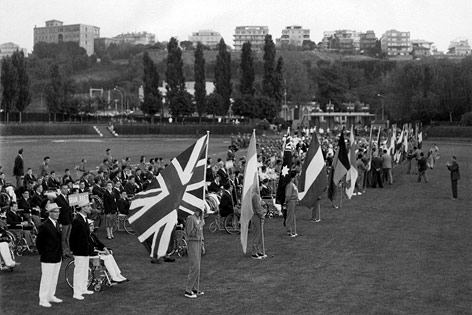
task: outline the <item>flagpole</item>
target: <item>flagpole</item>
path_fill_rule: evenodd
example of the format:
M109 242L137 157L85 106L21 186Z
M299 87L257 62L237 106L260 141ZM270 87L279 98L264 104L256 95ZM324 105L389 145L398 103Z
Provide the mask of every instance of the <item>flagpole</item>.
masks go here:
M341 180L341 187L340 202L340 208L342 208L342 204L344 191L344 184Z
M200 283L201 271L201 266L202 248L202 244L203 240L200 240L198 248L199 261L200 261L198 274L197 283L197 293L201 292L200 291L199 287ZM206 183L206 170L208 157L209 137L210 131L207 131L207 140L206 138L207 143L206 147L205 164L204 179L203 183ZM203 208L201 214L201 220L204 220L204 206L205 204L203 202ZM206 188L207 187L204 187L203 192L203 200L205 200ZM202 233L203 235L203 231L202 230ZM203 230L203 226L202 229Z
M266 256L265 247L264 230L264 219L261 219L261 228L262 240L263 254L263 258L264 258L268 257Z

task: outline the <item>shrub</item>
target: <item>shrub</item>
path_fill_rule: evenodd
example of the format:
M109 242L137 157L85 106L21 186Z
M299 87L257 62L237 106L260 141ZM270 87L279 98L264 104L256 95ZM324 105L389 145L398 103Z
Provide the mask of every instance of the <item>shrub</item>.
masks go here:
M472 126L472 112L468 112L468 113L463 114L461 118L460 124L463 126Z

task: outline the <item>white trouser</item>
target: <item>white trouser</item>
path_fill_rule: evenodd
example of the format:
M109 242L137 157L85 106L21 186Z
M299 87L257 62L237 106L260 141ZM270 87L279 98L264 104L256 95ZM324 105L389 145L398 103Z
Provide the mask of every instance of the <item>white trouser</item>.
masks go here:
M88 276L89 262L89 256L74 256L75 264L74 272L73 285L74 296L82 296L83 292L87 291Z
M121 274L121 272L113 256L114 255L100 255L100 259L104 261L104 264L112 280L116 281L120 281L119 277Z
M57 263L41 263L41 278L39 292L39 297L40 303L43 303L51 301L51 298L55 296L56 288L61 267L61 262Z
M5 263L6 266L11 267L15 265L15 263L11 255L11 253L9 247L9 243L7 242L0 242L0 253L1 257Z

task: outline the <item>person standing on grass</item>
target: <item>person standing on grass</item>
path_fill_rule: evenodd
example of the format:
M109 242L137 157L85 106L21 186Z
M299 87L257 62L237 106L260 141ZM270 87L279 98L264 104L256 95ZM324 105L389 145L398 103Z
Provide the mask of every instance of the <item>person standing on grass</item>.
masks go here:
M421 178L423 177L425 181L425 183L428 183L428 179L427 174L426 172L428 167L427 164L427 158L425 157L423 152L420 153L420 158L418 161L418 175L417 182L421 182Z
M203 213L200 208L191 215L187 217L186 222L185 230L188 247L189 267L189 271L186 284L186 288L184 296L188 298L198 298L196 297L205 293L199 289L201 256L203 237L203 227L205 223L203 217Z
M262 225L264 224L264 220L266 212L265 211L261 204L261 197L258 192L256 187L252 192L251 200L252 204L253 211L253 215L250 223L253 228L250 235L250 241L252 245L252 253L251 258L256 259L261 259L267 257L265 254L262 243L262 232L263 234Z
M60 303L63 301L55 296L57 284L62 262L62 241L60 227L58 220L60 212L60 207L55 203L51 203L47 202L46 209L49 217L39 226L38 235L36 241L36 246L40 255L41 267L41 278L39 292L39 305L43 307L52 307L51 303Z
M113 182L109 180L106 184L106 189L103 196L103 204L105 216L105 222L107 234L107 239L110 240L114 238L113 229L116 223L116 216L118 211L117 204L117 200L115 190L113 186Z
M13 174L16 178L16 188L23 186L24 166L24 161L22 156L23 152L23 148L21 148L18 152L18 154L15 159L14 161L14 165Z
M84 200L80 200L78 206L80 210L73 221L70 236L70 248L73 252L75 264L73 279L73 298L77 300L84 300L83 294L93 294L94 292L87 289L88 278L89 256L90 243L87 217L91 212L90 202Z
M296 232L296 226L295 209L298 202L298 190L297 186L294 182L297 172L292 170L290 174L290 182L286 185L285 192L285 201L287 212L285 224L287 229L288 234L290 237L294 237L298 236Z
M446 164L450 172L451 180L452 192L453 196L453 200L455 200L458 198L457 187L457 183L460 178L459 166L458 164L455 156L451 156L451 161Z
M60 186L60 193L55 200L55 201L60 208L60 214L58 220L61 226L62 240L62 245L63 255L66 257L72 257L72 254L70 250L69 241L71 230L71 226L73 218L73 213L70 207L68 199L68 185L65 183Z

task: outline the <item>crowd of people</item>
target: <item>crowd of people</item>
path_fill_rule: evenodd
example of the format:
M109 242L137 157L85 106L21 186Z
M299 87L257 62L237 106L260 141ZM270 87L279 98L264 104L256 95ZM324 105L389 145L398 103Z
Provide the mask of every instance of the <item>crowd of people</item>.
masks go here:
M14 173L16 186L5 183L5 175L0 166L0 191L5 198L0 199L0 205L7 225L0 226L0 252L8 267L17 265L6 253L4 231L21 226L23 233L30 234L29 242L36 247L40 255L42 275L39 295L41 307L51 307L51 303L63 302L54 295L62 259L74 257L75 262L73 299L83 300L85 295L94 293L86 288L89 257L101 253L114 282L126 281L109 251L98 239L89 226L88 216L92 210L90 200L71 207L69 200L70 194L85 193L98 196L103 202L107 240L114 240L113 232L117 213L129 215L130 199L136 194L145 190L167 166L161 158L153 158L148 161L145 156L141 156L139 163L133 166L128 157L119 160L112 157L110 148L106 150L102 163L93 170L89 170L85 158L75 168L75 175L68 169L60 176L50 169L51 159L46 155L36 175L31 167L25 168L23 157L24 150L20 149L15 159ZM285 202L280 206L276 206L275 193L283 163L283 151L286 138L261 136L257 140L257 164L260 183L260 193L252 196L254 215L252 220L253 229L250 236L251 256L254 260L268 257L261 245L261 229L268 211L272 210L279 215L283 215L285 229L289 237L297 237L295 213L298 201L297 183L312 136L307 132L298 132L291 136L292 148L292 164L289 168L291 180L285 188ZM436 162L440 157L437 145L433 144L425 156L416 138L409 139L408 150L396 149L402 154L396 158L386 140L370 143L363 138L357 136L355 166L359 174L355 186L355 195L362 195L368 188L384 188L386 184L394 185L393 176L394 165L406 161L407 172L417 174L417 181L428 181L427 170L434 169ZM247 162L244 156L237 158L237 151L249 145L250 135L231 136L231 143L225 156L216 159L208 158L206 174L207 192L218 196L218 211L221 218L237 211L241 202L244 170ZM203 236L204 214L198 213L187 217L185 226L190 264L185 296L191 298L204 294L199 287L200 258ZM319 138L328 173L333 165L337 151L338 137L331 134L325 134ZM454 156L447 165L451 173L453 199L457 199L457 182L460 177L458 164ZM320 222L319 203L313 209L312 222ZM160 262L161 257L154 257L151 262ZM35 243L31 233L38 235ZM336 202L332 199L332 206L337 208ZM166 256L164 261L174 261Z

